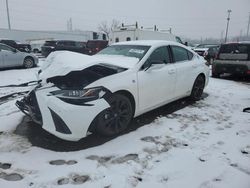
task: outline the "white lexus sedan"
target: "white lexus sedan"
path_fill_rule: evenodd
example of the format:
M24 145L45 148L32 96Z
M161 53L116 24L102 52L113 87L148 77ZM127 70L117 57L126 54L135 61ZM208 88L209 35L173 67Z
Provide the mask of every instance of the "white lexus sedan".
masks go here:
M55 52L49 55L38 74L39 79L37 87L32 90L21 100L16 102L16 105L35 122L41 125L43 129L64 140L77 141L91 133L95 132L104 135L112 135L120 133L127 128L132 118L178 99L189 96L194 100L200 100L204 87L208 84L209 70L205 60L197 54L189 49L185 46L175 42L165 41L151 41L134 41L118 43L110 46L93 56L91 56L65 51Z

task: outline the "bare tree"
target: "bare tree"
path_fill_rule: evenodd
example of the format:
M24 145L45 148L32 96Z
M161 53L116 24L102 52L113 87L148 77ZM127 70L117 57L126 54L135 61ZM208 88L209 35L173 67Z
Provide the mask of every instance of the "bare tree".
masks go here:
M110 35L111 32L119 27L120 23L120 21L113 19L111 23L110 24L106 21L101 22L98 27L98 30L105 33L108 39L109 39Z

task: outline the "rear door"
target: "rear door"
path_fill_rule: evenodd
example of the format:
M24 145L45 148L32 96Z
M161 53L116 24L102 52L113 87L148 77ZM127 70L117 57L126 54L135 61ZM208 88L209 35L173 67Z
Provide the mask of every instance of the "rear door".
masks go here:
M188 95L191 91L193 86L194 80L195 80L199 70L199 62L194 60L193 55L194 57L194 54L188 50L182 47L172 45L171 48L174 63L176 67L176 82L175 95L177 98Z
M138 79L139 101L139 107L140 111L145 111L153 108L162 104L164 104L174 98L174 93L176 77L176 71L175 64L171 63L169 50L169 46L163 46L154 50L139 72L138 73ZM149 64L154 61L162 62L162 64L153 65L149 68L147 68Z

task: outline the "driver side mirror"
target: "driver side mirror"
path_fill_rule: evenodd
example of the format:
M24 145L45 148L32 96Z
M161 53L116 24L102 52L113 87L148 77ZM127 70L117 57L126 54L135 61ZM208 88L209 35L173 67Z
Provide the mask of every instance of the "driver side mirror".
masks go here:
M17 53L17 49L13 49L12 51L13 53Z

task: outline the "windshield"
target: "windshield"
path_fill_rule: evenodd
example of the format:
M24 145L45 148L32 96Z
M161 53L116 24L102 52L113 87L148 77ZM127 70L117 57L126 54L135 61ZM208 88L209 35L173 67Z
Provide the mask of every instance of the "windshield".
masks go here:
M150 47L150 46L131 45L114 45L109 47L108 47L104 49L97 54L102 55L120 55L130 57L134 57L139 59L140 60L142 59L147 52Z

